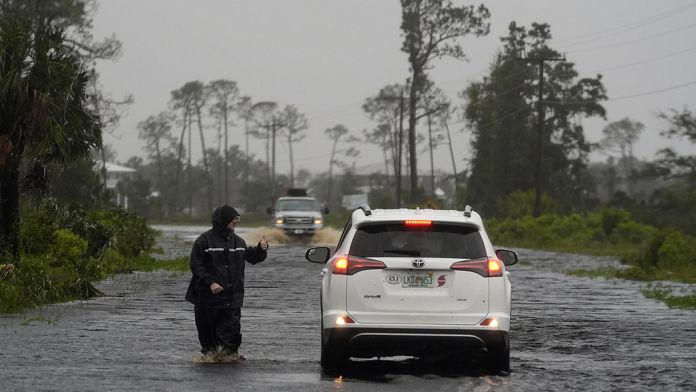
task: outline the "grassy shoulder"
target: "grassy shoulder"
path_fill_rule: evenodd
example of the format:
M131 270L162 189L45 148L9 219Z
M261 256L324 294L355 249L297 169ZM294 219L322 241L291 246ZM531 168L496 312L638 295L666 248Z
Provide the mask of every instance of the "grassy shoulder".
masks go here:
M690 294L682 295L672 295L673 290L671 289L659 286L649 286L641 291L645 297L658 300L666 304L670 308L674 308L696 310L696 291L694 291Z
M669 228L661 229L635 222L627 211L616 209L601 209L586 215L575 214L566 216L552 215L545 215L538 217L527 216L515 219L492 219L487 222L487 227L494 243L510 246L564 252L618 257L628 268L591 270L574 270L568 272L574 276L616 278L649 282L660 281L672 281L692 284L696 283L696 239L677 230ZM687 296L664 294L664 287L660 294L650 291L643 292L645 295L662 301L673 307L692 309L694 299L692 295Z
M123 258L112 253L106 255L102 261L93 265L87 261L65 264L56 262L50 258L44 257L25 257L18 266L7 264L0 266L0 313L16 312L26 309L48 304L84 299L102 295L92 284L97 281L118 273L130 273L136 271L147 272L163 270L185 273L189 270L188 258L184 257L172 260L160 260L147 256Z
M161 270L188 271L188 261L184 258L173 260L158 260L150 256L154 249L156 232L149 227L144 219L119 208L87 212L76 206L59 205L55 203L47 203L24 211L20 234L21 257L16 261L0 254L0 313L13 312L42 305L88 298L101 295L93 283L117 273Z

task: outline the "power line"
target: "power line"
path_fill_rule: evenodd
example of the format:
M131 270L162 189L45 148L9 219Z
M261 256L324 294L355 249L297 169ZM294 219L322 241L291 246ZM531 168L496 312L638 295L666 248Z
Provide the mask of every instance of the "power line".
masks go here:
M674 52L664 55L631 63L624 64L605 68L592 71L590 73L611 71L616 70L632 67L637 65L641 65L665 59L696 50L696 47L692 47L680 51Z
M695 80L668 87L639 93L611 98L606 99L605 101L616 101L634 98L644 96L656 94L672 90L674 90L690 86L696 84L696 80ZM575 101L553 100L547 100L543 103L573 104L584 104L589 102L587 101Z
M696 27L696 24L692 24L690 25L684 26L674 29L658 33L637 39L625 41L608 45L605 45L596 47L581 49L567 51L567 53L579 53L597 50L616 47L634 43L648 40L662 36L685 30L690 29Z
M642 96L651 95L668 91L683 88L692 85L696 84L696 81L691 81L685 83L665 88L635 94L631 95L623 96L611 99L608 99L608 101L615 101L629 99Z
M671 9L659 14L655 15L622 25L592 33L558 40L554 40L556 44L571 41L575 41L594 36L594 38L574 43L567 44L566 46L573 46L580 45L584 43L593 42L609 36L628 31L638 28L683 12L691 8L696 7L696 3L691 3L686 5Z

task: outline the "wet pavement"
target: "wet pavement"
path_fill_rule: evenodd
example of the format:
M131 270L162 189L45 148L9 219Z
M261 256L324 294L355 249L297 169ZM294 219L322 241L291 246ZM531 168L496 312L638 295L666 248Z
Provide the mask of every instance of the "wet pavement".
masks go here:
M18 314L0 315L0 390L15 391L71 390L75 391L146 390L287 391L344 390L348 391L457 390L487 391L492 390L696 390L696 311L670 310L662 303L642 297L640 290L645 284L619 280L579 278L563 274L564 270L618 265L614 259L524 250L519 250L522 262L510 268L513 285L513 315L511 337L511 374L507 376L484 374L475 363L425 363L418 360L396 361L371 360L358 362L341 375L322 374L319 364L319 287L321 266L303 261L305 246L273 246L266 262L247 268L245 306L242 311L243 341L242 351L248 360L239 364L203 364L193 362L199 356L192 306L183 300L190 274L162 272L119 275L98 284L107 296L90 300L53 305ZM165 247L168 255L185 254L198 228L166 228Z

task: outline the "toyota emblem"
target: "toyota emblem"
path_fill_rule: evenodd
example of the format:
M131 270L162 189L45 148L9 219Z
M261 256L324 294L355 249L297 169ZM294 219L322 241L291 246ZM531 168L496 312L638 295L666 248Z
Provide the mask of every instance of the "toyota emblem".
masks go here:
M424 264L425 264L424 260L420 259L416 259L412 261L412 266L415 268L423 268Z

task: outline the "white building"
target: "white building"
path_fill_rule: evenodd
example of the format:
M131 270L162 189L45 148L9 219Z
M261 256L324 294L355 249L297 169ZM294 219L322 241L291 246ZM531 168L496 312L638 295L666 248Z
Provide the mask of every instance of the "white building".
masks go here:
M106 171L106 187L115 197L116 204L126 209L128 208L128 196L120 193L117 185L122 180L127 179L131 179L133 174L137 170L111 163L105 163Z

